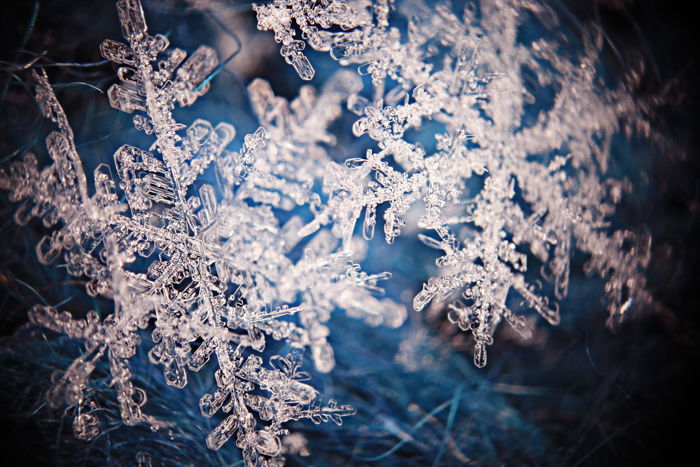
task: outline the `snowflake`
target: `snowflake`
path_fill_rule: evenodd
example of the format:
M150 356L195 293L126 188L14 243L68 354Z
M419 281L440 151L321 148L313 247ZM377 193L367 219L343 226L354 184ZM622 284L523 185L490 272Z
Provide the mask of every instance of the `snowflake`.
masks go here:
M362 213L364 238L373 237L378 207L384 207L384 237L389 244L402 233L410 207L423 206L418 226L434 235L418 234L420 241L444 254L435 261L441 274L428 280L412 302L418 312L430 302L450 302L447 318L475 338L474 362L479 368L487 365L486 346L492 344L495 328L503 319L526 339L531 333L524 318L508 306L513 292L552 325L561 322L557 302L567 294L571 256L575 248L591 256L585 268L606 278L610 326L615 328L633 303L650 303L644 276L650 257L650 237L644 233L610 229L609 218L630 182L606 176L612 139L620 132L649 131L627 86L610 90L599 84L596 66L603 42L600 31L588 31L582 55L569 57L559 51L558 41L539 38L527 42L518 36L519 26L532 14L557 25L545 3L492 0L466 4L460 18L448 2L431 6L421 1L403 2L398 12L408 19L407 37L389 23L394 2L354 0L276 0L256 9L259 29L273 30L285 56L303 79L311 79L314 70L302 56L303 42L295 39L295 23L310 47L327 52L342 65L357 65L358 75L371 75L371 100L359 91L348 98L348 108L360 117L353 126L354 136L368 135L378 148L329 168L323 188L329 200L313 221L301 230L308 234L329 223L347 247ZM553 284L554 301L526 279L527 265L533 262L542 263L542 276Z
M41 170L32 153L0 174L0 186L10 191L11 200L23 202L15 217L21 225L35 215L54 230L37 244L38 258L47 265L63 254L69 274L87 278L87 293L112 299L114 312L102 318L93 310L82 317L47 306L36 306L30 313L30 321L85 342L85 352L57 376L46 400L54 408L65 403L76 408L75 435L88 440L100 433L88 380L98 360L106 356L124 424L146 423L156 430L169 424L145 413L147 394L133 384L129 362L140 346L139 330L150 329L153 345L147 353L152 363L162 366L166 383L179 389L187 385L187 371L200 371L214 354L217 363L215 391L200 398L201 412L208 418L221 411L227 416L205 439L210 449L218 449L234 435L248 465L282 464L280 436L288 432L282 425L291 420L309 419L316 423L332 421L338 424L354 410L332 400L324 404L319 393L305 381L310 375L300 370L303 349L309 348L317 370L327 372L335 366L325 323L335 308L373 324L401 325L406 309L388 300L372 297L388 274L369 275L361 269L328 231L322 231L306 245L300 260L291 261L289 254L299 244L300 217L294 216L281 226L272 209L290 210L298 206L318 209L319 197L309 190L329 159L322 145L333 141L323 129L336 118L353 82L337 77L317 97L309 87L292 103L274 96L267 82L257 80L250 84L250 94L263 126L245 137L245 144L237 153L226 149L236 133L232 125L198 119L187 128L172 117L174 106L188 106L205 93L219 63L213 49L203 46L188 57L182 49L171 48L165 35L149 35L139 0L118 0L117 5L126 44L107 39L101 45L102 56L119 65L119 82L108 89L110 105L132 115L135 127L156 139L148 150L125 144L114 153L118 182L106 163L96 167L92 196L74 140L73 132L45 74L34 73L37 99L44 115L58 127L45 141L53 164ZM261 355L269 336L292 347L287 356L273 355L266 366ZM197 181L207 170L216 172L218 187Z

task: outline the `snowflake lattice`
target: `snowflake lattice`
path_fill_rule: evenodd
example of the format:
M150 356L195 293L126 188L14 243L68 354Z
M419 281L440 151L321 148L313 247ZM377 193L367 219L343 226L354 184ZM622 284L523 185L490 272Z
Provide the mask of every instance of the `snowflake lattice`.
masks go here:
M371 296L388 274L367 275L328 232L321 232L307 244L298 262L288 257L299 241L300 218L293 217L281 226L271 208L289 210L302 205L317 211L320 198L309 191L327 158L323 145L332 139L323 129L341 113L340 103L358 84L342 74L317 95L309 87L292 103L274 96L267 82L257 80L250 85L250 94L263 126L248 136L239 152L226 149L236 134L232 126L225 123L214 125L201 119L186 127L172 118L173 107L190 105L206 91L219 62L213 49L202 46L188 57L182 49L170 48L166 36L149 35L139 0L118 0L117 5L126 44L106 39L100 48L104 57L119 65L119 82L108 89L110 105L131 115L136 128L156 138L148 150L125 144L114 153L118 183L105 163L94 172L94 195L88 184L69 124L45 74L33 74L37 84L36 99L44 113L58 128L47 137L47 147L54 164L40 170L32 153L0 175L0 186L10 191L11 200L23 202L15 217L22 225L35 215L54 230L37 244L38 258L47 265L63 254L69 274L86 278L88 293L113 299L115 311L104 318L91 311L82 319L48 306L36 306L30 313L31 321L85 342L85 352L60 374L46 398L51 407L67 404L76 408L74 431L79 438L90 439L100 433L88 380L99 358L107 357L123 420L128 426L146 422L156 429L169 425L145 413L147 394L133 384L128 362L140 346L139 330L150 329L154 345L147 353L152 363L162 366L167 384L180 388L187 384L187 371L199 371L215 355L217 390L201 397L200 409L209 418L221 410L226 418L206 437L209 448L218 449L235 434L247 465L276 465L282 462L280 436L286 434L284 422L306 418L316 423L331 421L340 424L354 409L331 401L323 405L320 394L305 381L309 376L300 370L303 349L310 348L317 370L327 372L335 365L325 323L334 309L342 309L372 324L400 325L406 310L397 304ZM268 338L286 341L292 350L285 356L273 355L267 366L260 355ZM216 187L197 180L211 170L220 182Z
M358 75L371 75L371 99L355 92L348 100L348 108L360 116L352 128L356 138L367 134L378 147L329 169L323 184L329 202L301 232L307 234L326 224L334 224L334 232L348 245L362 212L364 237L373 237L378 207L384 207L384 234L390 244L404 229L409 208L419 204L424 208L417 225L436 235L419 234L420 240L444 254L436 262L442 274L430 278L413 300L414 310L422 310L433 298L439 303L461 297L449 305L449 320L475 336L474 364L486 365L486 346L492 343L493 331L503 318L525 338L532 334L523 318L507 306L511 291L553 325L560 323L558 304L525 280L528 262L542 262L542 276L553 284L553 298L562 299L567 293L571 255L575 248L591 256L585 268L606 278L610 326L615 327L633 303L650 303L643 273L650 259L650 236L625 230L611 231L609 219L630 182L606 177L612 140L619 132L648 134L648 125L625 84L614 90L601 85L597 65L603 42L600 30L587 31L582 55L570 57L560 51L558 41L539 38L526 41L517 35L522 23L533 14L556 27L556 17L545 3L498 0L468 3L459 16L448 2L434 5L418 1L401 3L398 13L408 19L407 37L389 23L394 2L282 0L256 7L259 28L273 30L287 60L304 50L295 36L294 23L312 48L328 51L342 65L357 65ZM298 72L304 80L314 73Z

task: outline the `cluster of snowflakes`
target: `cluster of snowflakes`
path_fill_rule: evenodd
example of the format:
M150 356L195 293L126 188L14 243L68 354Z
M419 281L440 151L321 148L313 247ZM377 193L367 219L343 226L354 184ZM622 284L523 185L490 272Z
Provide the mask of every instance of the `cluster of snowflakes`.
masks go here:
M37 103L56 127L45 142L54 164L41 169L32 153L0 173L0 184L20 206L15 219L22 224L37 216L53 230L36 245L39 259L47 265L63 255L69 273L87 279L87 292L114 300L114 311L104 318L91 311L82 319L47 306L36 306L30 314L31 321L85 342L85 352L60 374L46 398L50 406L75 406L74 431L79 438L90 439L100 433L88 380L99 358L107 358L124 424L148 423L156 429L168 424L143 412L147 394L133 384L129 361L141 344L139 335L145 328L152 332L151 362L162 367L167 384L183 388L189 371L198 371L216 356L216 390L200 398L203 415L227 414L205 440L211 449L218 449L233 436L248 465L277 465L283 463L285 421L304 419L339 422L354 409L322 398L299 368L307 348L318 371L330 372L335 364L325 324L336 309L375 325L400 326L406 317L404 306L376 296L389 273L370 275L360 269L354 231L361 214L365 239L373 237L378 207L383 210L385 239L390 243L403 232L410 208L421 208L419 239L444 254L437 260L440 276L430 278L413 300L414 310L449 301L448 319L475 337L474 364L482 367L496 327L503 319L524 337L530 334L524 318L506 305L511 291L553 325L559 323L558 305L525 279L529 259L542 263L542 276L553 284L554 299L566 296L570 258L575 247L591 256L585 268L605 278L612 326L620 320L634 302L649 302L643 275L649 259L650 237L609 228L609 219L628 182L605 178L611 141L618 132L647 131L627 88L609 89L597 84L596 60L601 48L600 35L590 34L580 57L561 53L556 42L539 39L525 44L516 36L525 15L547 15L544 5L503 0L487 0L458 14L447 4L431 6L418 0L395 7L390 0L279 0L255 7L259 29L273 30L285 59L305 81L316 74L304 51L306 43L356 70L339 70L318 91L306 85L292 103L274 94L268 82L256 79L247 88L261 125L237 152L227 149L236 134L233 125L197 120L187 127L173 119L174 106L188 106L205 93L219 64L215 51L203 45L190 55L170 46L166 37L148 33L140 0L116 1L125 42L103 41L102 56L118 65L119 82L107 91L112 107L132 115L135 127L156 139L148 150L124 144L114 155L115 180L109 165L102 164L94 171L94 190L89 186L69 123L45 75L35 72ZM351 129L356 137L368 135L377 147L338 166L325 151L336 140L328 129L346 107L359 117ZM264 362L261 356L268 338L285 342L292 351ZM551 102L530 119L525 109L536 102L539 88L551 92ZM306 224L295 214L281 225L276 212L307 209L313 220ZM407 34L389 25L392 14L408 18ZM216 187L199 180L214 173ZM364 75L371 77L371 90L363 89ZM290 254L305 241L302 255Z

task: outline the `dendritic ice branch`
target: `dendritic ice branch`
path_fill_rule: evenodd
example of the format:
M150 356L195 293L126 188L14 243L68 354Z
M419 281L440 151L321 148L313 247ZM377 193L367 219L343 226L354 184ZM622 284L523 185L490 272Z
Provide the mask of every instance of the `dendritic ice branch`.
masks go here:
M602 49L602 34L594 28L584 32L582 51L572 54L551 32L558 24L546 2L502 0L469 1L461 12L446 2L404 1L395 9L391 0L278 0L256 7L259 29L274 31L276 41L282 44L282 54L303 79L312 79L313 69L302 53L304 42L294 38L298 29L311 48L327 52L342 65L356 65L358 74L372 76L369 97L360 90L349 97L347 107L359 116L352 129L357 138L367 134L377 145L362 156L328 168L323 184L329 201L301 231L308 234L328 223L347 246L362 213L365 238L373 237L378 209L383 208L385 240L390 243L403 232L410 207L422 206L418 227L433 233L418 238L443 254L436 260L441 274L428 280L412 302L416 311L431 303L450 302L448 319L475 337L474 361L479 368L487 364L486 350L501 319L526 338L532 333L512 305L514 295L553 325L560 321L557 301L567 295L571 256L576 249L590 256L584 270L605 277L611 327L616 326L633 304L646 305L651 299L645 288L645 271L650 258L650 236L610 227L610 218L630 182L608 176L610 152L615 138L629 136L634 130L645 137L649 130L626 82L615 88L603 84L598 58ZM526 273L530 264L540 265L541 275L552 284L552 292L543 293ZM541 22L541 34L521 37L522 24L534 18ZM408 24L406 33L391 25L391 18L401 16Z
M148 353L151 363L162 366L166 383L182 389L188 382L188 371L200 371L214 355L216 362L216 389L200 398L201 412L209 418L222 411L226 418L205 438L210 449L218 449L233 435L247 465L278 465L283 462L281 436L286 434L285 421L304 419L340 424L354 409L331 400L324 404L321 395L305 381L309 376L300 369L304 349L309 348L317 370L327 372L335 366L325 323L336 308L373 324L401 325L406 309L375 294L381 293L378 283L390 274L365 274L331 233L323 230L307 243L298 261L290 259L301 238L297 233L304 223L296 215L281 226L272 208L288 211L298 207L320 211L320 198L310 190L329 160L323 146L334 141L325 128L341 113L341 103L360 88L358 78L350 73L331 79L318 95L309 86L291 104L273 94L267 82L256 80L248 88L262 126L246 138L239 152L227 150L236 133L233 126L199 119L187 127L173 119L174 106L189 106L205 93L219 63L214 49L202 46L189 56L179 48L171 48L165 35L149 35L140 0L116 1L125 43L105 39L100 49L104 57L118 65L119 82L107 91L111 107L133 115L135 127L156 139L148 150L125 144L114 153L115 178L108 164L102 164L94 171L94 186L88 184L70 125L45 74L34 73L37 101L44 114L58 128L47 137L46 145L53 164L41 169L32 153L0 173L0 187L9 191L11 200L22 203L15 217L21 225L38 216L51 231L35 248L42 263L48 264L63 255L69 274L87 279L87 293L112 299L115 308L108 314L60 311L50 306L36 306L29 315L33 322L85 342L85 352L60 374L46 398L51 407L66 404L76 408L75 435L88 440L100 434L88 380L98 360L107 357L124 424L148 423L156 430L169 424L143 412L148 403L145 392L133 384L129 361L146 344L141 342L142 329L151 332L152 345ZM269 337L287 342L290 352L264 360L262 352ZM217 187L198 181L206 174L215 175Z

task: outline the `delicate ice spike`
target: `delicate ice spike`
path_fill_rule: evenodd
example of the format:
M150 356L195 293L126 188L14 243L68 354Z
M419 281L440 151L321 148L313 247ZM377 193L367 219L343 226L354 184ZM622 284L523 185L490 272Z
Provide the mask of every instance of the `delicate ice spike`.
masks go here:
M133 53L129 47L129 46L123 43L109 39L105 39L100 46L101 55L106 59L118 64L123 65L133 66L135 65Z
M208 447L213 450L217 450L221 448L226 441L233 435L239 424L237 415L231 415L227 417L207 436L206 441Z
M146 111L146 106L145 99L134 89L130 89L124 85L114 84L107 91L110 104L113 108L120 110L126 113L132 113L135 111Z
M126 39L130 41L137 41L143 38L147 31L147 27L143 10L140 0L117 0L117 7L123 34Z
M315 71L313 67L307 58L302 53L296 53L289 59L293 67L302 80L308 81L312 79L315 75Z

